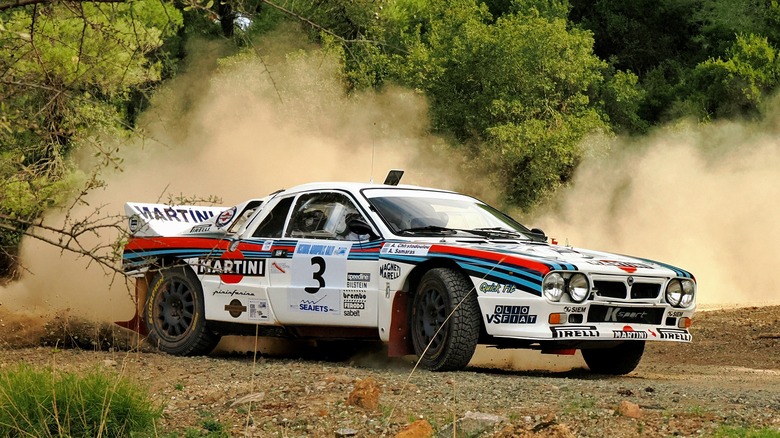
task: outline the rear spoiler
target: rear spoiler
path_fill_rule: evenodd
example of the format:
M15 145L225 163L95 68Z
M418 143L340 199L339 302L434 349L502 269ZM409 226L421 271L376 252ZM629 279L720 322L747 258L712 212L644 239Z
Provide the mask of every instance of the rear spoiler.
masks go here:
M168 236L191 232L199 227L212 228L209 226L215 223L215 217L219 218L222 213L229 209L222 207L215 207L142 203L127 202L125 206L125 213L128 219L129 229L132 235L140 237Z

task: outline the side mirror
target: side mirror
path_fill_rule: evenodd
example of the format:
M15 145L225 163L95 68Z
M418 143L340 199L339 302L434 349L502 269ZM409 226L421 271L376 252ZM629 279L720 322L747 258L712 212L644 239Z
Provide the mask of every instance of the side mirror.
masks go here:
M350 232L360 235L368 235L370 240L374 240L380 236L376 235L368 223L364 219L360 218L356 218L348 221L347 223L347 227Z
M538 228L533 228L530 230L533 235L535 235L534 237L538 238L540 241L545 242L547 241L547 237L545 233L542 229Z

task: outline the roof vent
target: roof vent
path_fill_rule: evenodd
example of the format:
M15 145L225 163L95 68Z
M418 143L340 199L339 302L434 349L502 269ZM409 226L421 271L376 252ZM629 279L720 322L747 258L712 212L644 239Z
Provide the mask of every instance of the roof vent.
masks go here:
M383 184L395 186L398 185L404 173L405 172L402 170L395 169L390 171L385 179Z

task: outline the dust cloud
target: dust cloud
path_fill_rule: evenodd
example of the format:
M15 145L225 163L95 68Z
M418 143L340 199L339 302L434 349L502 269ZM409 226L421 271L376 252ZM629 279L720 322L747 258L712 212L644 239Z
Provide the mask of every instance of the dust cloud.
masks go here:
M317 181L382 181L390 168L404 168L407 172L402 182L450 187L447 158L436 158L437 166L429 159L445 146L441 140L429 134L426 100L412 91L388 87L384 91L346 94L339 78L340 69L336 56L302 42L306 38L291 29L284 29L272 38L266 38L254 47L255 52L224 57L228 50L219 42L195 42L189 48L191 62L180 75L155 94L150 109L142 115L139 124L145 139L127 145L110 139L122 151L124 171L105 175L107 187L88 195L89 206L78 208L71 214L87 216L99 204L107 215L122 215L124 202L167 202L170 196L220 197L224 205L231 205L301 183ZM30 319L40 319L41 314L67 309L74 314L103 322L131 318L134 308L131 289L123 280L109 276L83 258L78 259L45 244L27 239L22 246L22 262L27 270L21 280L0 288L0 321L28 314ZM57 225L62 217L55 212L46 219L48 224ZM114 236L99 236L109 242ZM86 157L81 165L88 166Z
M778 261L780 200L780 106L776 105L772 116L761 122L726 122L703 125L680 123L633 142L622 139L593 141L599 145L589 149L589 156L580 167L570 188L560 193L553 206L533 221L562 244L628 254L661 261L686 269L696 276L698 283L698 303L702 309L711 307L780 304L780 287L773 274Z

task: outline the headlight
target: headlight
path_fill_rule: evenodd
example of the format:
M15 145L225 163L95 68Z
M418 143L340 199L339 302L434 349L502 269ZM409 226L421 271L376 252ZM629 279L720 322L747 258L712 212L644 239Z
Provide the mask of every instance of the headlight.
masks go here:
M550 273L544 280L542 285L543 293L544 297L551 301L557 302L560 301L564 291L565 283L564 279L561 274L557 273Z
M682 288L682 296L680 302L680 307L686 308L690 306L693 302L695 297L695 286L693 281L689 280L681 280Z
M680 307L683 294L683 286L682 282L678 279L673 279L668 283L665 293L665 297L667 302L674 307Z
M566 286L566 290L574 302L580 303L584 301L588 298L590 291L590 287L588 279L584 274L577 273L572 275L569 279Z

